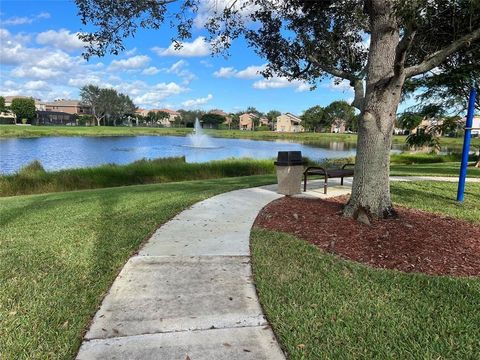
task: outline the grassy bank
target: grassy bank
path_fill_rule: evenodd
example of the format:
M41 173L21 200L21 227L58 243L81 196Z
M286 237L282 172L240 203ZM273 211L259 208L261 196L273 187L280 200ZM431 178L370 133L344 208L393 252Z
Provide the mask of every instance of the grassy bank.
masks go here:
M185 163L184 158L163 158L165 159L141 160L125 165L105 165L97 167L72 169L49 172L45 171L39 162L34 162L12 175L0 176L0 197L19 195L101 188L131 185L169 182L190 180L213 179L228 177L275 174L275 169L272 160L233 159L203 163ZM455 156L443 156L419 154L402 154L392 156L391 175L412 176L458 176L460 162L443 162L453 160ZM350 159L332 159L324 161L327 167L338 167L347 162L354 162ZM468 177L480 177L480 169L471 167L468 170Z
M46 172L37 161L20 170L17 174L6 176L0 176L0 196L8 196L24 194L31 194L111 187L140 184L158 183L191 180L214 179L228 177L274 174L273 160L230 159L232 160L213 161L206 163L186 163L184 158L166 158L151 160L140 160L127 165L105 165L97 167L74 169Z
M445 163L438 163L412 164L408 165L404 164L391 164L391 175L394 176L446 176L457 177L459 176L460 162L447 162ZM480 168L476 168L472 166L470 166L467 171L467 176L473 178L480 178Z
M227 179L126 187L0 199L0 335L0 359L70 359L74 357L82 338L82 334L121 267L140 245L156 228L193 203L219 193L239 188L261 185L273 181L270 175Z
M59 126L27 126L5 125L0 125L0 138L29 137L58 136L137 136L141 135L184 136L187 134L191 133L192 129L180 128L168 128L116 127L105 126L95 127Z
M164 128L108 127L80 127L58 126L28 126L0 125L0 138L17 137L63 136L130 136L147 135L164 136L168 135L181 136L185 136L193 131L189 128ZM228 138L238 138L258 140L289 140L298 142L313 143L318 143L332 141L338 141L355 144L358 137L354 134L309 133L281 133L270 131L252 131L230 130L211 130L207 133L215 137ZM440 145L449 147L460 148L463 142L463 138L447 138L445 137L440 139ZM405 144L405 136L393 136L393 144ZM480 146L480 138L472 138L472 146Z
M473 359L479 356L478 342L480 329L476 324L480 322L480 278L458 278L409 274L388 270L379 270L339 258L321 251L304 241L290 235L262 230L254 230L252 234L252 259L256 284L262 305L282 345L292 360L328 359ZM453 216L480 224L480 184L468 184L465 205L459 205L455 202L456 184L442 183L428 184L420 183L395 183L391 185L395 203Z

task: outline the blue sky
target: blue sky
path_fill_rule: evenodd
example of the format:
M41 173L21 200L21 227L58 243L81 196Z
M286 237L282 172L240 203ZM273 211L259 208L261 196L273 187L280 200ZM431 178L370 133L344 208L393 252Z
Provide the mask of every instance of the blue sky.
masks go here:
M90 82L102 87L112 87L131 96L139 108L206 109L219 108L231 113L253 106L261 111L276 110L300 114L306 109L315 105L325 106L335 100L343 99L349 101L353 100L353 93L346 83L335 85L331 79L322 80L316 90L310 91L306 84L299 82L289 82L282 78L264 79L257 73L266 62L248 48L243 40L234 41L228 58L210 55L208 45L203 39L202 19L208 14L200 12L196 21L192 39L186 43L180 53L173 50L171 40L173 34L168 25L158 31L142 30L135 37L126 41L126 50L121 55L92 58L87 62L81 56L82 44L74 35L83 29L73 1L58 0L44 1L14 0L0 0L0 95L28 95L48 101L60 98L78 98L78 88Z

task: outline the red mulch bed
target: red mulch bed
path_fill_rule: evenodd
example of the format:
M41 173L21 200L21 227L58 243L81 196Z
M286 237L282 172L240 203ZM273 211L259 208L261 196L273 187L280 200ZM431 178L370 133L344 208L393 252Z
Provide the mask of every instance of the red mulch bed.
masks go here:
M420 211L397 207L398 218L375 221L369 226L342 216L342 207L347 198L341 197L325 200L286 197L271 203L264 208L255 221L255 226L262 228L290 233L308 241L322 249L345 258L380 268L395 269L406 272L420 272L433 275L480 276L480 226L454 219Z

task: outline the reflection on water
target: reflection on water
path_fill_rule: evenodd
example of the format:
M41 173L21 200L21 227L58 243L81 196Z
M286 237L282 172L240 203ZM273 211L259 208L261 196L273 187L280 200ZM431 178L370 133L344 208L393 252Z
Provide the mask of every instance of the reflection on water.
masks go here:
M336 141L322 140L313 144L303 144L290 141L262 141L243 139L235 139L213 138L212 142L215 148L199 149L188 147L191 143L187 137L164 136L133 136L131 137L49 137L0 139L0 173L13 173L26 164L36 159L40 161L47 170L55 170L68 168L89 167L107 163L126 164L142 158L150 159L164 157L185 156L187 162L204 162L229 158L239 158L272 159L276 157L278 151L302 151L303 155L315 160L351 156L355 154L355 144Z

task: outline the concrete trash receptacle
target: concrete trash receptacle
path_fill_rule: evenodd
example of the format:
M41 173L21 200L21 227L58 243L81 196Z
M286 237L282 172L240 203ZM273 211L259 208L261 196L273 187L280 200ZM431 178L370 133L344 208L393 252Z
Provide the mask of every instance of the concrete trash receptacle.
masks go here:
M278 186L277 193L289 196L301 193L301 182L304 170L304 164L305 164L300 151L280 151L279 150L276 163L275 161Z

